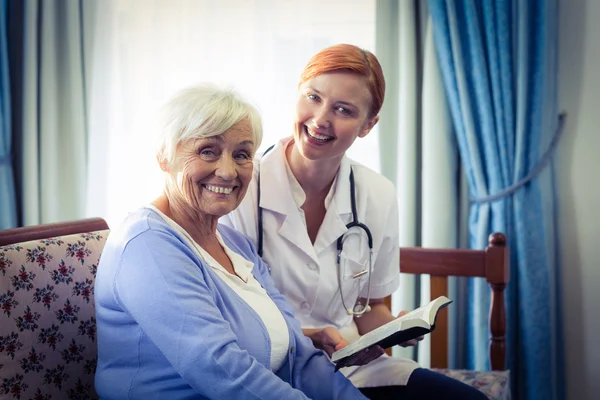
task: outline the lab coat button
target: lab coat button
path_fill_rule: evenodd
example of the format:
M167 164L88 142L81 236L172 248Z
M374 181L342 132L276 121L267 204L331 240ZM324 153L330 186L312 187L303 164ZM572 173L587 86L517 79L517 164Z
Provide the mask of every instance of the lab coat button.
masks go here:
M316 271L317 267L316 263L310 262L312 263L308 263L307 265L309 269L314 271L315 269Z
M306 302L303 302L301 305L302 310L307 311L310 309L310 305Z

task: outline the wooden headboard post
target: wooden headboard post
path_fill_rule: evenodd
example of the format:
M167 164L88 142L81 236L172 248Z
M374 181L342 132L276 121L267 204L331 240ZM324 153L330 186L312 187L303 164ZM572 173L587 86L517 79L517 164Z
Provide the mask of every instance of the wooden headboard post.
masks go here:
M510 278L510 259L509 250L506 246L506 237L498 232L489 236L489 245L486 250L485 255L485 267L486 279L492 289L491 296L491 306L489 316L489 322L491 334L489 350L490 361L492 370L502 370L505 368L506 350L506 316L504 291Z
M506 345L506 315L504 295L504 291L509 281L510 260L509 249L506 245L506 237L500 233L490 234L488 241L490 245L484 250L452 249L437 249L413 247L400 249L400 264L402 273L430 275L430 294L432 299L442 295L447 296L448 291L447 280L449 276L474 277L484 277L491 288L491 297L489 317L490 338L489 347L490 364L493 370L501 370L505 369ZM443 309L438 315L435 331L431 333L431 357L430 364L432 368L448 368L448 320L447 309ZM386 304L391 305L390 299L386 299Z

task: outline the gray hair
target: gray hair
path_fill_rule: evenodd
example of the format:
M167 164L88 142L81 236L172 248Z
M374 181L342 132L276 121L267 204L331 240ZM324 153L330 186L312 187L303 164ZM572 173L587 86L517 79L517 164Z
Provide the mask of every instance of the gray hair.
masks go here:
M180 91L166 103L162 110L162 120L157 144L158 148L157 156L160 162L165 162L171 166L175 160L175 155L178 144L189 139L205 138L222 134L243 119L247 118L252 128L253 138L256 150L262 141L262 122L257 109L232 89L222 88L214 84L204 83Z

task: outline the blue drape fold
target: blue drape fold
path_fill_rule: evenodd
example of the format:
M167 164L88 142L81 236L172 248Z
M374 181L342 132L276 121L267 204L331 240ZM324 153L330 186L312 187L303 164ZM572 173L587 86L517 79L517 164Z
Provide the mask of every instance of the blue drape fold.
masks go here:
M14 179L11 152L12 138L11 125L10 90L9 79L8 47L7 36L7 0L0 0L0 229L4 229L16 227L17 223L16 203Z
M471 197L478 198L493 195L518 182L534 170L549 147L557 127L557 0L481 0L428 0L435 41L462 162L466 173ZM495 230L506 233L511 251L511 281L507 289L507 367L510 371L515 399L564 399L561 330L559 268L555 253L557 238L554 228L555 203L553 167L551 163L533 179L510 194L492 202L473 202L470 207L469 234L471 248L485 248L487 236ZM467 369L489 369L488 334L489 289L482 279L472 279L468 283L467 332Z

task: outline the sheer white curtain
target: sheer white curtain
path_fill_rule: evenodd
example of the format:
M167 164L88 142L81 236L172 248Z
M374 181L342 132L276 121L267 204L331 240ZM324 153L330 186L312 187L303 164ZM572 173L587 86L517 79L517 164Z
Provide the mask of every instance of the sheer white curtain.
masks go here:
M388 86L380 124L382 173L395 182L399 200L400 245L449 248L456 247L459 218L458 207L459 170L458 157L443 84L433 41L431 21L425 0L377 0L377 52L387 55L382 60ZM392 307L395 314L402 310L409 310L429 301L429 276L422 276L419 288L412 275L401 275L401 288L393 295ZM419 344L418 361L424 367L430 366L429 335ZM412 358L414 349L394 347L394 354Z
M300 73L310 56L326 46L342 42L354 44L375 51L375 0L352 1L286 0L97 0L93 40L87 44L87 57L89 126L88 215L105 217L111 225L117 223L129 211L150 200L161 189L162 181L153 155L153 118L157 108L179 89L203 81L209 81L231 85L257 105L263 117L265 132L262 148L291 133L296 88ZM350 156L379 171L378 131L374 132L366 138L358 141L350 151Z
M86 122L82 43L84 36L82 29L82 18L88 14L86 3L65 1L43 2L27 0L12 6L22 12L23 22L20 33L22 37L22 65L13 72L20 77L12 89L19 92L19 100L12 104L18 116L15 121L16 174L20 189L22 225L31 225L83 218L85 210L86 180Z

